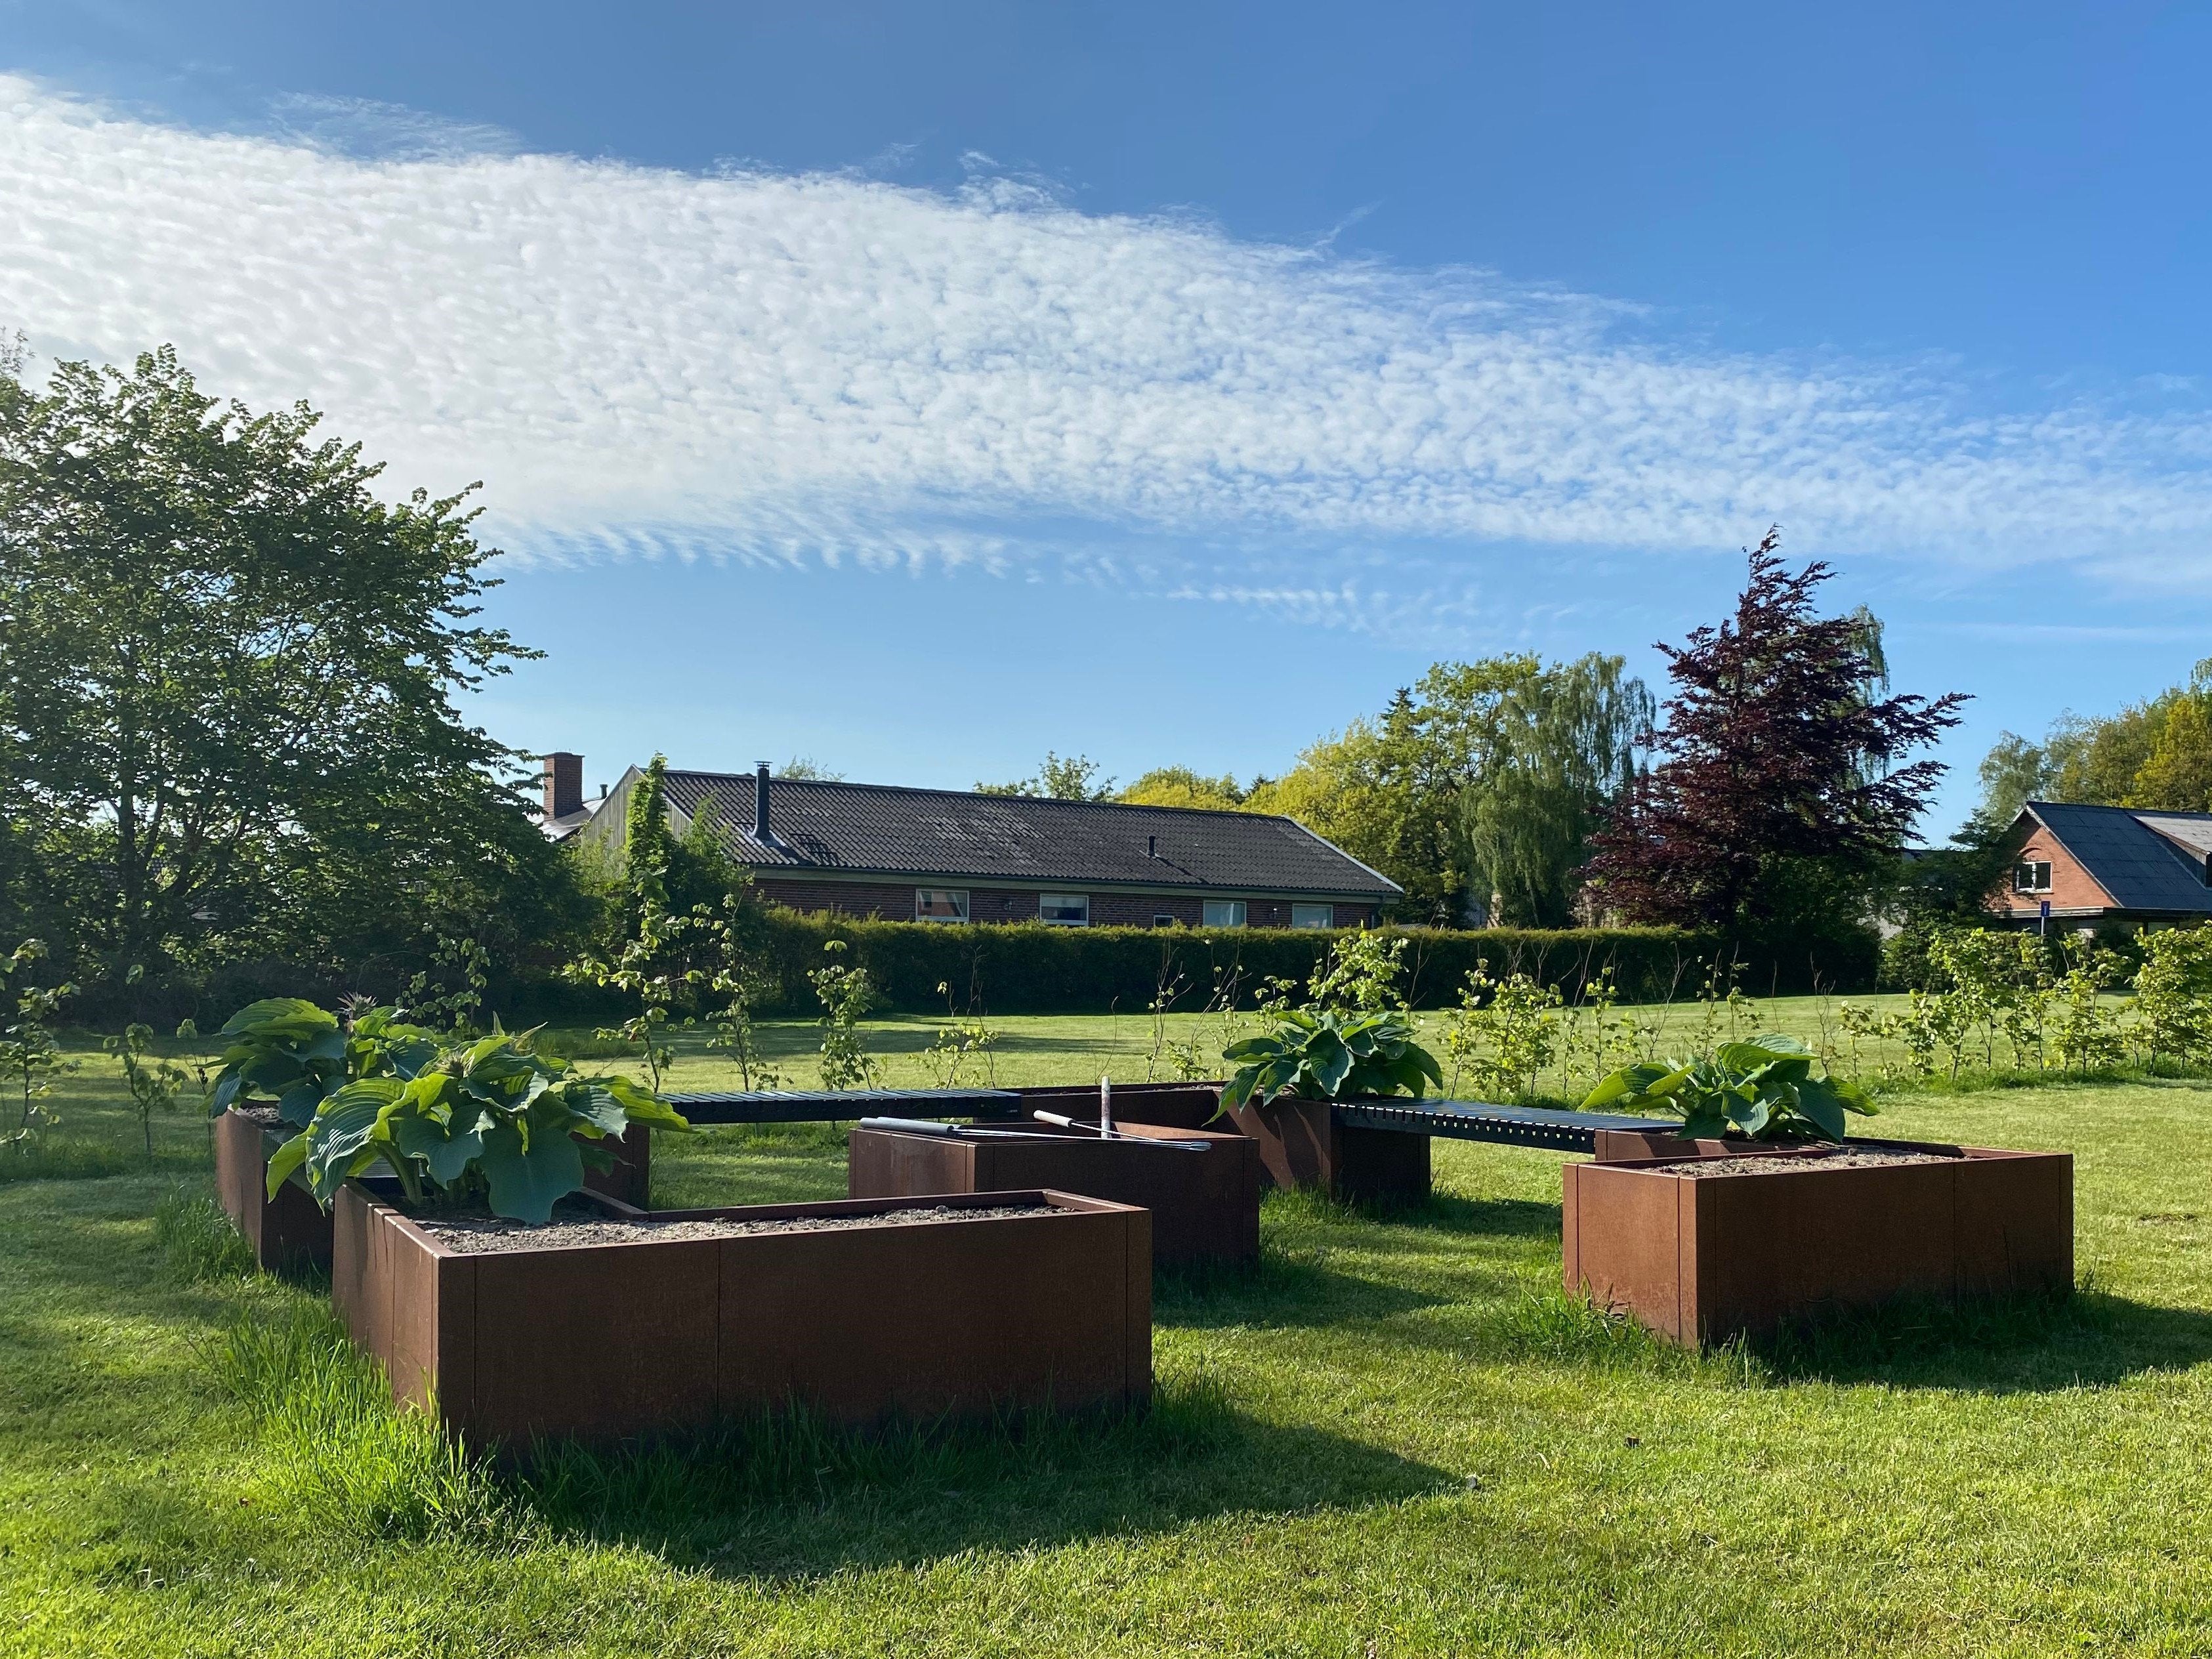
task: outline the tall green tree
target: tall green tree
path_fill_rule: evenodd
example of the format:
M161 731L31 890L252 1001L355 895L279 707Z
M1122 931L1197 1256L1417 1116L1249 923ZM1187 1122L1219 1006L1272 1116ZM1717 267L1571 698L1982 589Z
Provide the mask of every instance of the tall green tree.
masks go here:
M1572 663L1552 665L1524 678L1498 701L1488 764L1462 793L1462 811L1473 878L1494 923L1550 927L1570 926L1589 841L1610 805L1633 782L1635 749L1656 714L1651 697L1641 681L1626 675L1624 659L1591 653Z
M454 699L532 653L476 619L490 580L462 495L381 500L359 447L321 435L307 406L259 414L205 395L166 347L124 370L65 362L37 389L19 372L0 374L0 733L16 896L85 971L112 981L260 955L325 972L396 971L441 930L517 945L552 928L566 904L560 865L527 815L524 761L459 715Z

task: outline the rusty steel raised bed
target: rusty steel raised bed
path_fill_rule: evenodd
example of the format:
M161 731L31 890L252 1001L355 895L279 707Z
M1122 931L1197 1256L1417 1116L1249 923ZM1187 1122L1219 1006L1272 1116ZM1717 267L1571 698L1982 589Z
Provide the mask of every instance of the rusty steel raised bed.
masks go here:
M1231 1110L1235 1127L1255 1141L1261 1165L1276 1185L1285 1190L1314 1186L1344 1201L1401 1203L1426 1199L1431 1186L1431 1139L1427 1134L1348 1126L1338 1121L1331 1102L1280 1097L1260 1106L1249 1103Z
M265 1186L270 1154L298 1131L268 1116L232 1109L215 1118L212 1127L217 1194L219 1204L251 1249L258 1267L270 1272L330 1267L332 1239L331 1220L300 1178L287 1182L270 1197Z
M1218 1113L1223 1082L1216 1080L1114 1084L1110 1097L1116 1126L1139 1124L1170 1128L1224 1130L1229 1124ZM1021 1117L1039 1107L1085 1121L1097 1121L1098 1091L1096 1085L1079 1085L1023 1086L1009 1091L1018 1098Z
M775 1232L459 1254L441 1245L384 1196L349 1182L336 1206L333 1299L355 1341L384 1364L396 1398L435 1407L448 1425L477 1442L520 1443L538 1437L624 1437L801 1403L841 1423L981 1414L1010 1407L1082 1407L1143 1403L1151 1394L1151 1224L1145 1211L1052 1191L938 1199L955 1210L1036 1202L1039 1213L969 1220L929 1219L852 1230ZM655 1212L655 1220L877 1214L914 1208L912 1200L852 1200ZM611 1216L638 1213L608 1200L592 1200Z
M1261 1168L1255 1143L1241 1133L1178 1129L1126 1121L1121 1128L1134 1139L1103 1139L1092 1133L1033 1123L1018 1127L1023 1139L961 1139L860 1127L848 1134L848 1191L856 1200L1049 1188L1143 1208L1152 1213L1152 1256L1156 1265L1249 1264L1258 1261ZM1176 1151L1139 1143L1149 1139L1205 1145L1204 1152Z
M252 1249L259 1267L270 1272L304 1267L327 1269L332 1262L332 1219L314 1200L302 1174L296 1173L270 1197L265 1186L270 1154L299 1131L268 1115L233 1109L214 1119L216 1182L220 1205ZM586 1189L642 1208L649 1194L651 1141L647 1125L634 1122L619 1140L600 1142L615 1157L614 1167L605 1171L586 1170Z
M1929 1146L1917 1149L1954 1155L1935 1162L1827 1168L1820 1149L1767 1147L1753 1155L1804 1166L1772 1173L1680 1174L1684 1158L1566 1164L1563 1171L1563 1276L1567 1291L1630 1314L1651 1329L1686 1345L1771 1331L1782 1323L1834 1307L1876 1305L1899 1297L1998 1294L2035 1289L2064 1291L2073 1284L2073 1165L2071 1154Z

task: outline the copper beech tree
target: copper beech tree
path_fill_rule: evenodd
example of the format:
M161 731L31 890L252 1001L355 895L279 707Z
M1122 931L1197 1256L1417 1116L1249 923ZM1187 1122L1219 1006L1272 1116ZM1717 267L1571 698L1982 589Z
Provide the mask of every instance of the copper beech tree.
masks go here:
M1791 573L1778 556L1778 528L1750 553L1749 580L1729 620L1692 631L1680 648L1661 644L1674 689L1648 740L1656 763L1632 782L1593 843L1596 852L1585 872L1601 908L1633 921L1729 927L1863 920L1869 885L1898 854L1945 768L1935 760L1905 758L1954 724L1964 696L1886 696L1877 625L1863 615L1826 618L1814 613L1815 592L1834 573L1821 561Z

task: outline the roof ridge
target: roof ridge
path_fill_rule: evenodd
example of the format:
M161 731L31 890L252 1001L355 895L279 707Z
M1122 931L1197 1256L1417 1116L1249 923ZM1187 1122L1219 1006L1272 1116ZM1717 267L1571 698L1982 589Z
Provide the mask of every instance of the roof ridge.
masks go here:
M1054 797L830 779L788 778L770 773L770 783L815 788L839 788L900 793L946 796L964 799L1010 800L1067 807L1194 814L1285 823L1312 834L1287 814L1208 807L1101 800L1080 800ZM749 786L757 781L757 773L734 773L673 768L665 769L664 776L714 780Z

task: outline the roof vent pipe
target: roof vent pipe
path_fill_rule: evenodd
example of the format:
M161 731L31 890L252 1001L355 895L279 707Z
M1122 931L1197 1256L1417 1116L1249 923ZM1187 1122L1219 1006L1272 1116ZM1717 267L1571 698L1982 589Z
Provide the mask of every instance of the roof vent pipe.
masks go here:
M774 846L770 813L770 763L763 760L757 763L756 779L754 838L764 846Z
M1158 849L1157 846L1158 839L1157 835L1152 835L1147 837L1148 845L1147 851L1147 857L1151 859L1158 859Z

